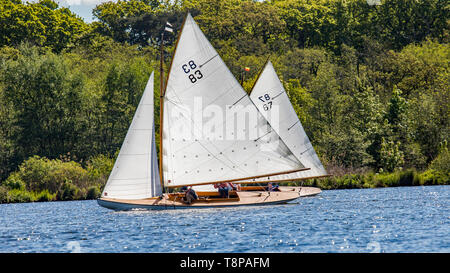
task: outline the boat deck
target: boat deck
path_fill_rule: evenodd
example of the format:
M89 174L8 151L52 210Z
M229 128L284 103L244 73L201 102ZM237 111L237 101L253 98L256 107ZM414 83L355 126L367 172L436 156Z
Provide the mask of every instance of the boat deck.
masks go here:
M185 193L174 193L164 194L163 196L136 200L130 200L110 198L103 197L97 200L101 206L115 210L146 209L174 209L197 208L212 208L223 207L250 206L269 205L286 203L294 200L300 197L304 197L313 196L319 194L322 190L312 187L279 187L280 191L273 191L271 192L263 191L257 186L252 186L248 187L243 187L241 191L230 191L230 198L221 198L218 192L196 192L199 198L190 204L185 203L183 199Z

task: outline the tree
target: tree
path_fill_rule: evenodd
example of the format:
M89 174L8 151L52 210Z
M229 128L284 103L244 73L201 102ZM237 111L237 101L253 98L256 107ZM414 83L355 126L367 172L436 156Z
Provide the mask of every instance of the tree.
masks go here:
M159 45L161 34L164 29L166 22L171 23L176 32L180 27L184 16L180 10L176 9L169 11L170 7L160 5L159 1L155 0L144 1L140 0L120 1L114 2L106 2L96 6L93 11L94 16L99 19L100 23L98 30L101 34L110 36L117 42L132 44L138 44L142 46L153 45ZM175 35L170 35L164 39L170 43L173 43Z
M114 154L120 147L127 131L146 84L149 76L148 69L141 69L147 65L142 61L143 60L129 64L116 62L110 65L104 84L104 91L100 99L101 111L101 124L99 124L102 138L101 142L102 146L101 153Z
M31 155L38 154L52 158L55 158L72 150L77 137L78 111L81 107L80 93L83 88L83 77L79 75L71 75L61 57L49 52L40 56L35 48L23 49L21 56L16 60L9 61L5 65L2 76L2 81L4 85L4 99L11 104L13 109L12 118L15 129L11 136L17 151L18 156L23 159Z
M19 1L4 0L0 0L0 45L17 46L24 41L34 45L49 47L56 52L59 52L75 43L80 35L89 28L84 22L67 8L59 8L57 4L51 0L42 0L36 3L23 3Z
M386 117L390 125L392 126L394 133L399 133L403 126L404 114L406 110L407 106L407 102L406 99L401 96L402 95L402 91L395 86L394 87L391 98L388 105L388 110L386 114Z
M420 0L416 1L402 0L385 0L376 8L376 17L373 22L381 27L379 33L373 33L373 36L378 38L386 42L394 49L399 49L411 43L424 41L427 37L432 37L444 41L448 33L449 26L447 20L449 11L448 4L445 0Z
M386 141L384 137L382 138L380 154L381 166L381 170L390 172L395 170L399 168L403 165L404 162L403 153L400 149L400 143L398 142L390 141Z
M287 32L289 36L296 40L299 47L326 46L332 46L332 41L328 35L335 27L336 21L333 15L332 8L329 1L325 0L318 1L275 1L275 5L281 9L281 17L286 23Z

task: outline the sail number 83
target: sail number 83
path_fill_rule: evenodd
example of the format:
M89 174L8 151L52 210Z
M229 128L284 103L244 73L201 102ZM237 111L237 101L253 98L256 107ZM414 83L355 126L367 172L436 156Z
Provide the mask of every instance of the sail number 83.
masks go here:
M266 111L270 110L272 108L272 104L271 97L270 98L269 94L263 94L265 95L261 96L258 97L260 101L264 102L266 104L263 104L263 109Z
M203 78L203 76L200 70L194 70L198 67L197 66L193 60L190 60L187 64L183 64L181 67L186 74L189 74L188 77L191 82L191 83L195 83L198 80L202 78Z

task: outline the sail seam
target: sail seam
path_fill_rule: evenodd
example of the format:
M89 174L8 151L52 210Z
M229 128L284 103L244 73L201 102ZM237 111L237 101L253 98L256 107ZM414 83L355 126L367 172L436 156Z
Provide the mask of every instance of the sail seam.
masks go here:
M238 100L230 106L229 105L229 109L230 109L244 98L248 95L245 95L243 96Z
M271 98L274 99L278 97L284 93L286 92L284 91L281 92L277 95Z
M298 123L301 121L299 120L296 122L291 126L287 129L288 131L292 128Z
M198 66L201 68L206 64L216 57L217 56L220 54L217 54L215 55L208 60L204 63Z

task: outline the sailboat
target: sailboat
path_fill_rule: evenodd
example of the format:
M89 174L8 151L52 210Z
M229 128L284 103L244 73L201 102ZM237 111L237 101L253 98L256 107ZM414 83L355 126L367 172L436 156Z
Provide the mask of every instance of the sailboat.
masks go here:
M116 210L126 210L138 208L153 209L225 207L234 206L265 205L284 203L300 198L300 193L296 191L266 192L232 191L228 198L221 198L217 192L199 192L197 200L187 203L183 192L163 193L163 189L171 189L188 186L210 185L230 182L239 183L253 183L253 179L276 176L310 170L295 155L258 109L233 75L195 22L191 15L187 14L179 36L168 75L165 91L161 93L160 112L160 148L159 171L156 147L153 106L153 72L150 77L106 185L98 202L101 206Z
M297 158L303 163L311 169L309 170L296 172L272 176L257 178L245 182L259 183L261 184L292 181L302 181L308 179L321 178L329 176L314 149L297 115L284 87L277 74L272 63L269 59L264 66L255 83L250 94L251 100L272 126ZM302 197L317 195L322 191L318 188L312 187L296 187L280 186L279 191L296 191L300 192ZM265 190L267 186L247 186L240 188L245 191L258 191ZM205 186L194 187L196 191L210 191L214 188Z
M310 168L309 170L264 177L252 179L246 182L256 182L263 183L272 182L299 181L316 178L320 178L329 176L314 149L307 135L281 82L270 60L268 60L264 68L258 77L251 92L250 97L252 101L268 121L295 156L304 164ZM314 188L307 188L307 192L303 195L312 195L320 193L320 189ZM302 187L281 187L280 190L292 190L301 191Z

